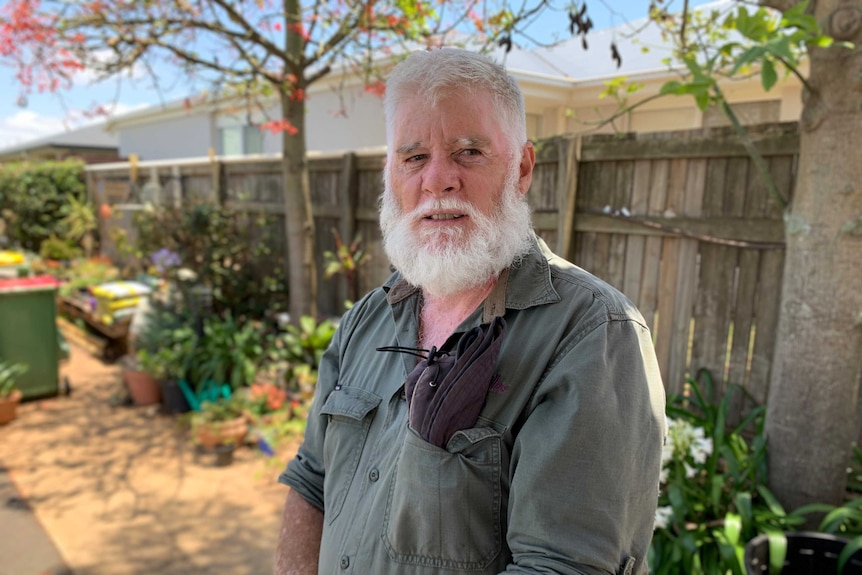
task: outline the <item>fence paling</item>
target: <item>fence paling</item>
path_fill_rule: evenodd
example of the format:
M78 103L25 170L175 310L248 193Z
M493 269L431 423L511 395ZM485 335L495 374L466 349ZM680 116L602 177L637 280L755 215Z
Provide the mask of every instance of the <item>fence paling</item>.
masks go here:
M682 392L685 376L704 366L712 371L721 391L728 382L743 384L759 402L765 401L772 359L784 254L781 209L771 200L738 139L728 130L713 129L628 137L559 137L536 143L538 161L529 195L537 232L563 256L621 289L637 304L653 332L659 362L669 394ZM144 189L157 192L163 202L223 201L240 210L273 214L276 226L284 227L280 158L250 159L139 163L138 181L131 181L128 163L88 167L88 188L96 203L122 204L137 201ZM360 294L380 285L390 273L377 221L377 202L382 189L383 154L349 154L308 160L317 232L319 270L323 270L322 251L335 247L330 229L337 229L345 242L361 233L365 248L373 257L356 278ZM794 125L775 125L752 129L752 136L767 161L776 187L785 198L791 196L798 143ZM339 314L348 290L342 279L319 282L318 303L325 314ZM113 257L118 256L108 226L131 230L131 211L118 208L121 217L103 223L103 248ZM273 249L284 257L284 232L277 232ZM740 413L745 407L740 399L733 410Z

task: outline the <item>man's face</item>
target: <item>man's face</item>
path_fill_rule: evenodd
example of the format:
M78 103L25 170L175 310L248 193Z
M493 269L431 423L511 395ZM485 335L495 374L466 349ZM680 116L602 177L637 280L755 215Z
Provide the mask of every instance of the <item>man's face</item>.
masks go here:
M419 95L403 101L396 112L391 143L392 150L387 163L387 188L384 194L381 216L388 256L409 282L442 295L482 284L522 253L530 233L529 211L522 199L530 184L534 155L531 145L514 153L496 115L489 93L450 95L431 107Z
M417 232L435 230L434 238L447 237L446 230L462 230L467 233L473 226L470 216L456 211L435 209L433 200L452 199L468 202L483 215L491 215L499 204L506 179L511 169L514 152L509 149L508 138L497 120L490 94L481 92L472 96L455 94L442 99L431 109L420 94L402 103L397 110L392 141L393 152L387 164L390 187L402 211L408 214L419 208L421 216L412 224ZM518 181L518 189L523 195L529 186L529 173Z

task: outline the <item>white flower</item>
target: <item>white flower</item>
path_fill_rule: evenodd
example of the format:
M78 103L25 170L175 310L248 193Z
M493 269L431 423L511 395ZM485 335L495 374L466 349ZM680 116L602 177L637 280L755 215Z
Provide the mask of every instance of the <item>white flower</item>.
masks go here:
M700 464L704 464L713 451L713 443L711 438L698 438L691 446L691 456L695 463Z
M674 451L674 447L672 443L667 443L666 441L662 448L661 460L662 468L673 459Z
M668 506L663 507L658 507L655 514L655 520L654 529L663 529L667 527L669 522L673 515L672 507Z
M193 270L186 268L181 268L176 271L177 278L181 281L188 282L195 281L197 278L197 274Z
M660 483L663 484L667 482L669 476L670 470L669 468L665 467L663 467L660 472Z
M686 462L684 462L684 465L686 473L686 478L689 479L693 478L696 475L697 469L691 466Z

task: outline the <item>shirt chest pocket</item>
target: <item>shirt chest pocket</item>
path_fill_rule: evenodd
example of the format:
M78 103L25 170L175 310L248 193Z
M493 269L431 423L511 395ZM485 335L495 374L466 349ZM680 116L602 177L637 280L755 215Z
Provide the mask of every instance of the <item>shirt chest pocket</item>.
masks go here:
M324 493L325 516L330 524L340 512L356 472L375 410L382 400L379 396L359 388L344 387L331 392L321 410L321 415L326 416L328 421L324 445L324 464L325 468Z
M472 428L456 432L444 450L425 441L413 430L408 428L390 485L384 523L384 539L390 558L401 563L441 568L480 571L487 569L499 554L502 546L501 505L501 435L491 428Z

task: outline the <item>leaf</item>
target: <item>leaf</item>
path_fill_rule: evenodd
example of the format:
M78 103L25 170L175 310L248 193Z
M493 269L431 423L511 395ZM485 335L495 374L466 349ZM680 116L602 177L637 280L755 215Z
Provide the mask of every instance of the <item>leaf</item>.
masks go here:
M729 73L730 76L737 74L742 67L749 65L762 57L766 51L764 47L759 45L749 48L738 57L735 62Z
M777 74L774 65L770 60L764 59L762 63L761 74L761 80L764 91L769 91L774 86L777 81Z
M849 560L858 550L862 549L862 536L857 536L847 544L839 555L837 571L839 573L843 573L844 567Z
M757 490L765 502L772 513L779 517L783 517L787 514L784 509L775 497L767 487L763 485L758 485Z
M787 551L787 538L783 532L769 530L767 534L769 546L769 569L770 575L779 575L783 569Z
M733 513L729 513L725 515L724 524L724 532L731 544L735 546L740 543L742 528L742 521L739 515Z

